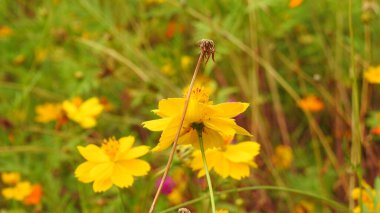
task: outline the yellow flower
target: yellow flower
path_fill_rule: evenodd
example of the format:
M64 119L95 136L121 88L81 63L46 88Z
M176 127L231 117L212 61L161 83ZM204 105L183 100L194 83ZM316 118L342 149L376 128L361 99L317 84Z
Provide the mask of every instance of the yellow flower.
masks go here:
M289 8L293 8L297 7L302 4L303 0L290 0L289 5L288 4Z
M174 205L176 205L182 203L184 200L183 194L181 190L177 189L175 189L167 196L170 203Z
M216 210L216 213L229 213L229 211L227 210Z
M260 146L258 143L250 141L246 141L235 144L227 144L222 148L207 149L205 153L209 171L211 171L213 168L217 174L224 178L231 177L234 179L239 180L250 175L250 167L258 167L254 161L254 157L258 155L260 150ZM205 174L201 152L198 150L194 152L193 157L194 157L191 163L192 170L199 170L198 177L204 176Z
M31 186L30 182L24 181L23 182L19 182L15 187L4 188L2 191L2 195L3 195L5 199L12 199L16 200L21 201L30 194L32 190L32 184Z
M5 37L3 38L10 36L13 32L13 31L10 27L6 26L0 26L0 38Z
M293 153L291 147L284 145L279 145L275 148L275 152L273 156L272 157L272 162L275 167L282 169L286 169L290 167L292 163L293 159Z
M369 67L368 70L365 71L364 74L365 79L370 83L375 84L380 84L380 66L376 66L378 67Z
M192 144L194 147L199 148L197 131L196 128L202 128L202 135L204 142L205 149L215 147L219 147L223 145L223 137L227 135L241 134L251 136L251 134L241 127L236 124L233 118L246 110L249 104L237 102L231 102L214 105L208 100L209 94L203 87L194 87L192 92L183 126L180 133L178 144ZM174 141L176 133L178 130L184 106L185 98L171 98L161 100L159 103L158 109L152 111L162 118L159 119L143 122L143 126L152 131L162 131L159 143L152 151L162 151L169 147Z
M16 172L4 172L4 174L3 172L1 176L2 178L2 182L5 184L12 185L17 184L20 180L20 174Z
M58 120L63 117L62 104L46 103L47 104L39 105L37 106L35 110L37 114L37 117L34 119L38 122L43 123L47 123L51 121Z
M37 63L41 63L45 61L48 55L48 53L47 49L37 49L35 52L35 59Z
M118 140L111 138L104 141L101 147L92 144L85 146L87 147L77 146L80 153L87 161L79 165L75 172L75 176L82 182L87 183L93 182L93 190L96 192L102 192L107 190L112 187L113 184L121 188L126 188L132 185L134 181L134 176L145 176L150 169L150 165L145 161L136 158L138 158L146 154L149 150L149 146L139 146L132 148L135 140L133 136L125 137Z
M362 188L361 190L359 187L354 189L351 193L352 198L355 200L360 200L363 202L363 206L371 212L380 212L380 204L379 202L377 206L375 206L375 200L377 196L379 196L373 188L364 181L361 182ZM359 213L362 212L359 204L354 210L355 213Z
M190 56L184 55L186 56L182 56L181 59L181 67L183 70L187 70L192 62L192 58Z
M292 213L314 213L315 211L315 209L313 203L310 202L305 200L301 200L300 202L295 205L292 211Z
M63 109L66 113L69 119L70 119L78 123L84 128L90 128L95 126L96 124L96 117L102 112L104 107L101 104L98 98L94 97L89 99L82 103L82 100L79 98L75 98L71 101L67 101L67 100L63 102Z
M171 64L170 63L166 63L168 64L163 65L160 69L161 72L166 75L172 75L174 72L174 70Z
M297 103L299 107L306 111L315 112L321 111L324 107L324 103L317 97L313 95L310 95L298 101L298 103Z

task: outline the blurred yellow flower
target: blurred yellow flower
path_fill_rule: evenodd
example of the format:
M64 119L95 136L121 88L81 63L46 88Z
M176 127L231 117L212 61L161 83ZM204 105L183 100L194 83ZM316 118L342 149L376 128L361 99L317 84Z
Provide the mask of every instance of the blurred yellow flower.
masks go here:
M12 36L13 31L10 27L6 26L0 26L0 38L4 37L3 38L10 36L11 34Z
M182 70L187 70L191 64L192 62L192 58L190 56L186 55L185 55L181 57L181 66Z
M96 126L96 117L100 115L100 114L103 110L103 106L100 102L98 98L94 97L82 102L83 101L79 98L75 98L70 101L67 100L63 102L63 109L66 113L69 119L70 119L78 123L84 128L91 128L95 126Z
M297 103L300 108L306 111L315 112L321 111L324 107L324 103L317 97L313 95L310 95L298 101L298 103Z
M166 75L172 75L174 72L174 70L171 64L169 63L168 63L164 65L160 68L161 73L165 74Z
M223 148L219 148L209 149L205 151L208 168L211 171L213 168L217 174L224 178L231 177L234 179L239 180L250 175L250 167L257 167L256 163L254 162L254 158L258 155L260 150L260 146L258 143L250 141L246 141L235 144L227 143ZM201 152L198 150L194 152L193 157L194 157L191 163L192 170L199 170L198 177L201 177L205 175L204 165L203 164Z
M47 122L58 120L64 116L64 113L62 109L62 104L52 103L46 103L42 105L38 105L35 110L37 114L36 118L34 119L38 122L43 123L49 123Z
M150 169L150 165L145 161L136 158L138 158L146 154L149 150L149 146L139 146L132 148L135 140L131 135L117 140L114 137L104 141L101 147L92 144L85 146L87 147L77 146L80 153L87 161L79 165L75 171L75 175L79 181L86 183L94 182L93 185L93 190L96 192L102 192L108 190L114 183L117 187L126 188L132 185L134 181L134 176L145 176Z
M354 189L351 193L351 195L354 200L360 201L364 204L362 205L371 212L380 212L380 204L377 200L375 204L375 198L380 195L369 185L364 181L361 182L362 188L361 190L359 187ZM356 213L360 213L362 212L359 204L358 206L354 208L353 212ZM377 206L374 205L377 203Z
M167 197L170 203L174 205L176 205L182 203L184 201L183 192L178 189L173 189L173 190Z
M17 172L4 172L1 174L2 180L2 182L5 184L12 185L17 184L20 180L20 174Z
M376 66L378 67L369 67L368 70L365 71L364 74L365 79L370 83L375 84L380 84L380 66Z
M26 205L36 205L40 203L43 194L42 187L40 184L34 184L32 188L30 193L23 199L23 203Z
M44 62L48 55L48 53L47 49L37 49L35 52L35 59L37 63L41 63Z
M230 135L239 134L251 136L251 134L241 127L236 124L233 118L246 110L249 105L248 103L230 102L214 105L208 100L209 94L203 87L193 87L192 93L178 143L179 144L192 144L195 148L199 148L197 131L196 128L202 128L202 133L205 149L215 147L219 147L223 145L223 136ZM158 109L152 111L162 118L143 122L144 127L152 131L162 131L159 143L152 151L161 151L166 149L173 143L176 133L178 130L183 109L184 108L185 98L170 98L168 99L160 100Z
M13 60L13 63L17 65L23 64L25 60L25 56L22 54L17 55Z
M272 162L274 166L275 167L281 169L289 169L293 161L293 153L291 147L284 145L278 145L275 149L274 155L272 157Z
M168 194L168 199L171 204L175 205L181 203L185 200L184 195L184 191L186 190L188 181L188 177L185 172L181 167L179 167L175 169L172 174L172 178L175 184L175 188Z
M313 213L315 212L315 208L313 204L313 203L310 202L305 200L302 200L296 204L292 210L292 213Z
M290 0L289 5L288 4L289 8L294 8L300 6L302 4L303 0Z
M18 184L13 187L5 188L2 191L2 195L3 195L5 199L12 199L16 200L21 201L27 196L29 195L32 190L32 185L27 181L16 183Z
M229 211L227 210L216 210L216 213L229 213Z

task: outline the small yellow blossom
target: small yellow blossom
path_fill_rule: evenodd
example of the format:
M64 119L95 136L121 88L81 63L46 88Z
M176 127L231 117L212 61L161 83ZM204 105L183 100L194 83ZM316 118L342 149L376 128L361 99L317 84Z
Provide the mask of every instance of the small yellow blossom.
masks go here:
M48 53L47 49L37 49L35 52L35 59L37 63L41 63L45 61L48 55Z
M180 134L178 144L192 144L195 148L199 148L197 128L201 128L205 149L215 147L219 147L223 145L223 137L227 135L241 134L251 136L251 134L241 127L236 124L233 118L246 110L249 105L248 103L230 102L214 105L208 100L209 94L204 87L197 87L199 86L193 88L192 93L187 110L185 118ZM161 100L159 103L158 109L152 111L162 118L143 122L143 126L152 131L162 131L162 133L158 145L151 151L162 151L169 147L174 141L176 133L178 130L183 109L184 108L185 98L171 98Z
M26 205L36 205L40 203L43 194L42 187L40 184L35 184L32 188L31 192L23 199L23 203Z
M19 182L15 187L4 188L2 191L2 195L3 195L5 199L12 199L16 200L21 201L30 194L32 190L32 186L30 182L24 181L23 182Z
M192 62L192 58L190 56L186 55L184 56L182 56L181 59L181 67L183 70L187 70L188 69Z
M6 26L0 26L0 38L3 38L1 37L5 38L10 36L11 34L12 36L13 31L10 27Z
M134 176L145 176L150 169L150 165L145 161L136 158L138 158L146 154L149 150L149 146L139 146L132 148L135 140L133 136L125 137L118 140L111 138L104 141L101 147L92 144L85 146L87 147L77 146L80 153L87 161L79 165L75 171L75 175L79 181L86 183L94 182L93 185L93 190L96 192L102 192L107 190L112 187L113 184L121 188L126 188L132 185L134 181Z
M369 67L368 70L365 71L364 74L365 79L370 83L375 84L380 84L380 66L376 66L378 67Z
M254 158L258 155L260 150L260 146L258 143L250 141L247 141L236 144L227 143L223 148L215 148L206 150L205 154L208 168L211 171L213 168L217 174L224 178L231 177L234 179L239 180L250 175L250 167L257 167L256 163L254 162ZM201 177L205 175L205 172L201 152L198 150L194 152L193 157L194 157L191 163L192 170L199 170L198 177Z
M183 194L182 191L181 191L177 189L173 189L173 190L167 197L170 203L174 205L176 205L182 203L184 200Z
M17 65L23 64L25 60L25 56L22 54L17 55L13 60L13 62L16 66Z
M174 170L172 174L172 178L175 184L175 188L168 194L168 199L171 204L176 205L183 202L185 200L184 195L184 191L186 190L188 181L188 177L183 169L179 167Z
M16 172L4 172L4 174L3 172L1 176L2 178L2 182L5 184L12 185L17 184L20 180L20 174Z
M161 73L165 74L166 75L172 75L174 72L174 70L171 64L169 63L168 63L164 65L160 68Z
M310 202L305 200L301 200L300 202L295 205L292 211L292 213L313 213L315 212L315 208L313 204L313 203Z
M272 157L272 162L275 167L281 169L289 169L293 161L293 153L291 147L284 145L278 145L275 149L274 155Z
M50 103L46 103L42 105L38 105L35 110L37 114L36 118L34 119L38 122L43 123L47 123L51 121L55 121L61 119L64 115L64 113L62 109L62 104Z
M66 113L69 119L70 119L78 123L84 128L91 128L95 126L96 126L96 117L100 115L100 114L103 110L103 106L100 102L98 98L94 97L82 102L83 101L79 98L75 98L70 101L67 100L63 102L63 109Z
M297 103L300 108L306 111L315 112L321 111L324 107L324 103L317 97L313 95L310 95L298 101L298 103Z
M289 5L288 4L289 8L294 8L300 6L302 4L303 0L290 0Z
M371 186L364 181L361 182L362 188L355 188L351 193L352 199L360 201L364 204L362 205L371 212L380 212L380 203L377 203L377 206L375 206L375 201L378 196L380 196ZM358 213L362 212L359 204L358 206L354 208L353 213Z
M229 213L229 211L227 210L216 210L216 213Z

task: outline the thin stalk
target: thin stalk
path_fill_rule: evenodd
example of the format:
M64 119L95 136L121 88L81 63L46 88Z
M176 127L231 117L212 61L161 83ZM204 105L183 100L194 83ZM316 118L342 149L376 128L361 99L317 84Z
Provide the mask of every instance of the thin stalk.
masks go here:
M204 148L203 143L202 132L202 128L197 128L197 132L200 146L204 168L206 174L207 184L208 182L209 193L212 210L213 213L215 213L216 212L214 195L213 190L212 183L209 172L207 162Z
M127 213L128 208L127 207L127 203L125 197L125 196L122 189L121 188L117 188L119 189L119 193L120 201L123 207L125 213L126 211Z
M207 51L201 48L201 52L191 81L186 97L182 114L178 130L177 131L169 157L165 170L158 188L153 201L150 208L149 213L153 213L156 204L159 196L161 192L163 185L169 171L175 152L177 144L180 134L184 121L186 114L190 98L192 89L200 66L205 56L207 57L208 53Z

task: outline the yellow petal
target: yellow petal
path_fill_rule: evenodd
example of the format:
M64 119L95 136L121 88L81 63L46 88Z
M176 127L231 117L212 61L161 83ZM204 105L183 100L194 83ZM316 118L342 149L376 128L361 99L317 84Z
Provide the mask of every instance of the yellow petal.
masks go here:
M75 171L75 175L78 179L78 180L82 182L87 183L94 181L94 178L90 176L90 171L98 164L91 162L85 162L81 164L80 164Z
M248 103L234 102L226 102L228 103L223 103L213 106L217 113L216 112L216 116L226 117L230 118L235 117L245 111L249 105Z
M135 141L135 138L133 136L129 136L127 137L123 137L118 140L120 144L119 151L119 153L124 153L124 152L129 150L133 145Z
M159 102L159 106L157 111L155 111L156 114L162 117L176 116L177 115L182 113L184 106L184 98L170 98L168 99L164 99Z
M87 129L96 126L96 122L95 118L91 117L82 117L80 118L72 119L78 122L81 126L82 127Z
M130 175L135 176L145 176L150 170L150 165L145 161L138 159L130 159L132 160L121 161L117 163L119 166L123 166Z
M79 110L85 114L83 115L90 116L95 116L99 115L102 111L104 107L100 103L98 98L94 97L87 100L82 104L80 106Z
M148 146L138 146L136 147L135 147L131 149L121 157L121 159L126 160L132 159L140 157L144 155L148 152L149 152L150 147Z
M114 169L114 163L112 162L105 162L107 163L102 163L95 165L93 169L89 172L90 177L96 180L102 179L103 180L111 177L112 173Z
M126 171L125 167L119 165L115 165L115 169L114 170L111 178L113 183L114 184L119 187L123 188L124 187L128 187L132 185L134 181L132 176Z
M230 168L229 169L229 164L228 160L222 157L219 162L219 163L216 164L214 169L216 173L220 175L221 177L226 178L229 176Z
M69 101L68 102L67 100L63 102L62 107L63 109L66 113L68 117L72 119L73 114L77 112L77 107Z
M188 128L188 130L183 132L187 132L185 133L183 135L182 134L178 141L178 144L185 145L190 144L194 145L198 145L198 139L197 132L196 130L192 128Z
M176 134L178 130L180 119L179 117L174 117L170 122L166 129L162 132L159 143L156 147L151 150L154 152L156 151L160 151L164 150L170 146L173 142L175 138ZM184 124L182 128L182 134L183 132L183 131L186 127L187 126L184 122Z
M224 142L223 138L218 132L208 128L204 128L202 135L203 139L203 143L205 150L212 148L218 147L222 147ZM194 147L199 148L199 142L195 142L197 143L194 146Z
M112 187L112 182L111 178L106 178L108 179L99 179L94 181L93 188L94 192L103 192L107 190Z
M248 177L250 173L248 165L243 163L236 163L230 162L230 172L229 172L231 177L237 180L239 180L244 177Z
M171 120L171 118L161 118L163 119L158 119L147 121L142 123L144 128L146 128L152 131L163 131L169 124Z
M236 126L237 126L233 120L234 119L215 117L213 117L208 120L204 121L204 125L207 127L216 131L223 135L234 135L236 131L235 130Z
M235 145L228 145L227 148L226 152L224 154L227 159L233 162L247 162L252 161L255 156L258 155L260 149L260 145L258 143L254 142L242 142Z
M107 155L98 147L96 145L90 144L85 147L79 146L77 147L81 155L87 160L93 162L104 162L109 161L109 159Z

